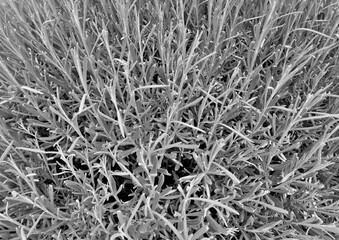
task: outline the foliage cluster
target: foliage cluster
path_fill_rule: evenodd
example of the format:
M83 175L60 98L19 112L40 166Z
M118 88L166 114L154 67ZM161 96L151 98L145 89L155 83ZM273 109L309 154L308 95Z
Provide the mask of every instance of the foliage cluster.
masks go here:
M339 213L338 160L339 132L339 53L339 23L338 2L329 0L217 0L213 1L191 0L114 0L43 0L2 0L0 11L0 239L172 239L187 240L210 239L335 239L339 236L338 221Z

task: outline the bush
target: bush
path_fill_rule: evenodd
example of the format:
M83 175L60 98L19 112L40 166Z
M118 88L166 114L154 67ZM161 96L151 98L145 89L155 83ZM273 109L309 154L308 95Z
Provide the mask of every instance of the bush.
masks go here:
M230 1L175 0L165 1L141 0L92 1L58 0L2 0L0 14L0 181L0 233L2 239L173 239L187 240L208 239L333 239L339 236L338 167L339 92L338 81L339 14L337 1L295 0L284 1L268 0Z

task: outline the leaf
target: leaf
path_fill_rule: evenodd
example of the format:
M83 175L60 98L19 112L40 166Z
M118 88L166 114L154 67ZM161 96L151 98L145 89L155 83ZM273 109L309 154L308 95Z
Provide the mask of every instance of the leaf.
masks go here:
M234 184L240 184L240 180L232 173L225 168L219 164L215 162L212 163L217 167L221 169L221 171L219 172L224 173L233 180ZM218 174L218 172L209 172L209 174Z
M173 225L170 221L160 214L154 211L151 212L165 222L165 224L169 226L174 233L178 238L180 240L184 240L184 238L180 233Z
M317 34L326 38L328 38L334 40L336 40L330 36L327 35L321 32L308 28L296 28L292 31L307 31Z
M57 154L60 152L54 151L45 151L38 149L31 148L19 147L15 148L17 149L27 151L36 153L45 154Z
M173 123L176 123L181 124L187 127L191 128L200 132L207 133L205 131L199 128L186 123L180 121L172 120Z
M283 214L286 214L287 216L288 212L288 211L284 209L277 207L274 206L257 200L249 199L251 200L247 200L249 201L257 203L267 208L269 208L274 211L279 212Z
M156 152L162 151L173 148L191 149L192 149L196 150L195 149L199 148L199 145L193 144L189 144L177 143L173 143L175 144L171 144L158 149L154 150L154 154Z
M262 233L266 233L270 231L272 229L277 225L281 224L282 222L282 220L279 220L279 221L268 223L256 229L252 230L247 229L246 231L253 232L253 233L257 232L261 233L262 231Z
M307 226L307 227L320 229L325 231L334 233L338 235L339 235L339 227L334 224L323 225L319 224L309 224L305 223L301 222L303 223L296 223L299 225Z
M10 151L10 150L12 147L14 142L12 140L11 142L7 147L2 154L0 158L0 163L3 162L6 157Z
M84 187L82 186L77 182L76 182L69 180L64 180L64 182L65 186L72 190L74 194L75 193L84 193Z
M233 234L236 229L232 228L226 228L217 223L218 222L214 220L216 219L214 219L208 214L206 217L208 222L213 230L217 232L218 234L222 234L226 236L228 236L233 235Z
M260 182L257 182L255 186L253 186L251 190L246 195L241 198L243 199L239 201L242 202L243 202L251 200L254 196L255 198L254 194L262 185L264 183Z
M23 86L20 88L28 91L29 91L33 93L40 94L42 95L43 93L42 92L35 89L31 88L27 86Z
M232 208L222 203L218 202L214 200L209 199L205 199L196 197L192 197L187 199L188 200L201 201L206 202L212 205L213 206L218 206L224 208L224 209L237 215L239 215L239 212Z
M253 141L240 132L236 130L231 127L230 127L225 124L219 123L221 125L225 127L233 132L245 140L249 143L253 143Z
M209 229L210 228L206 225L205 225L196 232L194 234L190 239L191 240L196 240L200 239L201 236L206 233Z

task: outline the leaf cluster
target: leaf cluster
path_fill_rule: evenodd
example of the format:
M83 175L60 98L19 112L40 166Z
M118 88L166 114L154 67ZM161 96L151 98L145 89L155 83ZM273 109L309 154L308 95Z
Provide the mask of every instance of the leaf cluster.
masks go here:
M0 10L0 235L2 239L175 239L186 240L211 239L335 239L339 234L337 223L339 215L338 188L338 79L339 16L337 2L329 0L318 1L236 0L223 1L181 0L160 1L152 0L86 0L82 1L70 0L3 0Z

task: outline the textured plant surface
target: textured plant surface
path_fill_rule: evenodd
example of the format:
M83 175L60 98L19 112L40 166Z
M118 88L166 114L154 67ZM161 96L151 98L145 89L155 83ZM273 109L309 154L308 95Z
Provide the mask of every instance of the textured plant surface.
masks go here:
M204 1L200 0L115 0L24 0L1 0L0 13L0 239L109 239L177 239L181 240L216 239L339 239L339 195L338 174L339 124L339 2L329 0L227 0Z

